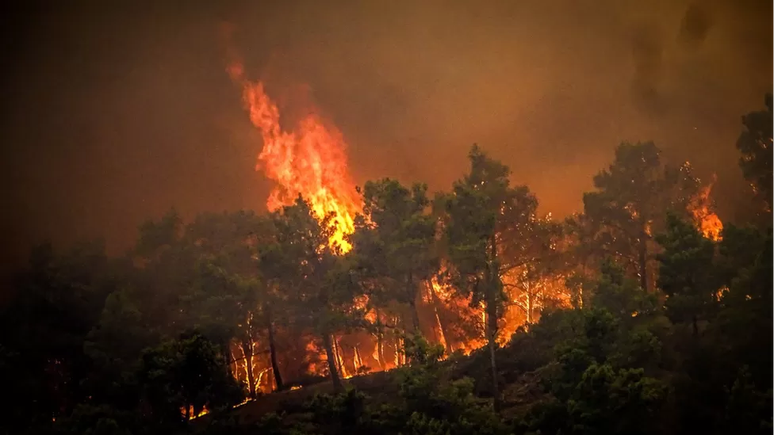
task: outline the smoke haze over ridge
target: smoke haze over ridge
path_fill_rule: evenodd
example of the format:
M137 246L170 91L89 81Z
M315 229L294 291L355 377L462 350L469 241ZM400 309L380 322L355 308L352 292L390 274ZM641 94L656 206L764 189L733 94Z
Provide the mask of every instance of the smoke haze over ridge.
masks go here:
M219 27L224 20L235 26L233 43L243 56L248 76L266 80L267 89L291 118L300 116L311 102L347 139L350 169L356 182L384 176L428 182L432 190L445 189L466 170L466 152L474 141L513 169L513 182L527 184L537 194L542 210L561 216L582 209L581 192L590 189L592 176L611 161L613 148L622 141L653 140L671 161L690 160L703 178L718 173L717 196L722 217L732 217L743 182L734 146L744 113L759 109L772 82L772 3L764 1L560 1L542 2L352 2L225 2L215 6L203 1L124 6L82 1L44 11L7 13L7 62L2 93L2 171L5 203L3 263L16 261L32 243L47 237L61 244L104 234L111 252L119 252L135 240L137 224L174 206L187 217L199 211L262 207L271 186L254 168L261 143L242 108L239 92L229 81Z

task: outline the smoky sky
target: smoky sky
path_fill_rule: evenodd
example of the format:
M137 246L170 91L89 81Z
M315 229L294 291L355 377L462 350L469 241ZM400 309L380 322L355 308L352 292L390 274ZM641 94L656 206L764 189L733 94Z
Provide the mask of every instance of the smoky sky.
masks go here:
M654 140L670 161L690 160L701 177L719 176L715 192L726 217L744 198L734 145L744 113L760 108L772 82L772 5L770 1L574 1L502 1L180 2L61 2L4 12L2 111L3 263L17 260L32 243L48 238L63 246L79 239L104 235L110 252L120 252L134 241L138 224L173 207L188 217L198 212L262 208L271 184L253 169L262 143L243 112L239 93L226 74L225 46L219 32L226 21L235 29L231 43L243 56L249 77L265 80L267 90L289 116L311 104L342 131L349 145L349 167L356 183L383 176L428 183L432 190L445 189L466 170L466 152L474 142L511 167L513 182L528 185L538 196L542 211L562 215L581 210L581 193L591 188L592 176L611 161L614 147L622 141Z

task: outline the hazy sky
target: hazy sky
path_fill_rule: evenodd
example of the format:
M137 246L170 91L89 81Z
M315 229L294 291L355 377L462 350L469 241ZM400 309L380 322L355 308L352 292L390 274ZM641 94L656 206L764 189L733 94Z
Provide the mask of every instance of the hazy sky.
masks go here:
M16 258L33 242L49 237L59 244L104 234L111 252L118 252L135 240L137 224L174 206L186 216L199 211L263 207L270 184L253 170L261 142L242 109L239 92L228 79L219 25L228 20L238 29L233 42L244 56L249 76L266 80L268 92L290 113L303 109L299 89L306 89L323 114L340 128L349 144L350 169L356 182L386 176L429 182L431 189L444 189L466 169L466 152L475 141L512 167L514 182L527 184L537 193L542 209L561 215L581 209L581 193L591 187L591 177L612 159L613 148L623 140L655 140L670 159L690 159L701 175L718 174L718 193L728 199L722 205L731 210L742 182L734 146L743 113L763 107L763 94L772 88L772 2L766 0L648 1L601 0L515 1L376 1L240 2L169 1L152 7L141 2L73 2L50 11L4 12L5 59L1 119L3 207L3 263Z

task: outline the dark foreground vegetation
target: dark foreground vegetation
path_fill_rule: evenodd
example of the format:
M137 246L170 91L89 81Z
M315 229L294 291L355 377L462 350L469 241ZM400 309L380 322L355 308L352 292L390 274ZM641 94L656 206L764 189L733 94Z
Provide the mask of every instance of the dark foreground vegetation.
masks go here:
M422 184L407 188L391 180L369 182L363 187L364 215L356 220L347 253L328 243L334 230L329 219L318 220L304 200L267 216L247 212L200 215L184 228L175 214L141 226L137 246L123 258L108 258L101 243L85 243L60 254L46 244L33 249L28 268L17 275L11 296L3 303L0 336L0 375L4 392L0 433L7 434L399 434L764 434L772 431L772 109L769 95L766 110L744 116L744 129L737 144L742 172L755 190L750 199L761 213L735 225L727 222L719 235L704 231L696 202L702 188L687 166L664 165L654 144L621 144L612 163L594 179L595 190L584 195L584 213L558 223L536 216L537 199L523 186L510 186L508 169L474 146L470 154L470 171L447 193L430 200ZM416 306L421 284L436 277L455 289L455 295L488 314L477 330L484 346L467 357L424 333ZM404 364L390 371L343 379L336 364L326 364L337 357L332 335L364 331L380 340L389 334L402 337ZM235 347L266 362L276 393L262 395L252 367L240 382L234 374ZM526 300L521 328L499 345L504 311L516 300ZM293 348L302 340L318 344L323 365ZM390 312L403 320L397 325L368 320L364 312ZM560 276L564 282L560 290L539 290L541 281ZM462 316L448 328L466 329Z

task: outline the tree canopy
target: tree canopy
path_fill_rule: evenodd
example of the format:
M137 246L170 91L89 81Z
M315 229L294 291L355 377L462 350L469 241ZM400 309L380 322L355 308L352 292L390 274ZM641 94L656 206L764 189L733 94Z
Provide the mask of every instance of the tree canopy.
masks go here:
M770 433L772 428L772 222L721 222L714 213L707 186L692 174L691 164L666 162L654 142L617 145L608 166L593 177L593 190L583 195L583 211L558 221L540 212L536 195L508 167L475 145L469 151L467 172L431 200L427 185L385 178L366 182L360 191L363 206L344 242L350 250L338 245L335 215L319 216L305 197L271 212L238 211L200 214L185 219L175 211L140 225L135 245L122 256L107 256L103 240L88 241L63 249L46 242L32 249L28 265L17 272L0 312L0 379L10 395L0 427L1 434L252 434L595 434ZM747 114L737 146L742 155L739 166L771 213L771 95L766 96L767 110ZM709 234L700 220L713 216L717 231Z

